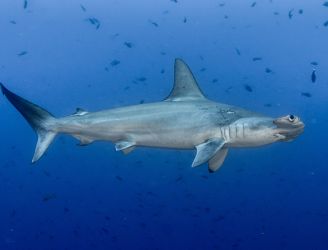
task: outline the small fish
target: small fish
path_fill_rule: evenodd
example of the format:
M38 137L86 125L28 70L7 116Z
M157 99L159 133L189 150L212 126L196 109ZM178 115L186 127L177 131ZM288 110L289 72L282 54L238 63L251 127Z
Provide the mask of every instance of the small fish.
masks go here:
M163 69L159 72L162 74L166 73L165 72L165 70Z
M81 4L80 5L80 9L81 7L82 11L86 12L86 8Z
M288 16L290 20L293 16L293 13L294 9L292 9L288 12Z
M123 181L123 178L122 177L117 175L117 176L114 177L119 181Z
M139 101L139 104L143 104L145 101L143 99Z
M266 67L268 68L265 68L265 72L268 73L272 73L273 72L270 68Z
M56 197L58 196L54 193L47 193L49 194L44 194L42 200L44 202L46 202L50 200L58 198Z
M26 0L24 0L23 8L26 9L28 5L28 1Z
M110 62L111 66L115 66L121 63L120 62L120 61L116 59L112 60L111 64Z
M187 18L185 17L184 16L183 23L186 23L187 22Z
M255 7L257 3L255 2L254 1L251 5L251 7Z
M162 52L164 51L160 52L161 55L166 55L166 52Z
M301 15L302 13L303 15L303 9L299 9L298 13Z
M202 72L206 71L206 68L204 67L199 70Z
M270 103L268 103L263 105L266 107L272 107L272 104Z
M140 77L135 80L142 82L143 82L147 80L147 78L145 77Z
M258 61L262 60L262 57L253 57L252 60L254 61Z
M229 87L225 89L226 94L227 93L231 93L230 92L233 88L234 87L230 86Z
M316 66L318 65L318 62L314 61L313 61L309 64Z
M183 180L183 176L182 175L178 176L175 180L175 182L179 182Z
M25 51L23 51L17 54L19 56L23 56L27 54L29 52Z
M124 45L129 48L132 48L133 46L134 45L130 42L124 42Z
M44 170L43 172L45 176L50 177L51 177L50 171L49 173L47 170Z
M225 5L225 3L221 3L220 2L219 7L224 7Z
M178 1L176 0L170 0L171 2L178 3Z
M240 50L237 48L235 48L235 50L238 56L239 55L240 57L241 54Z
M247 84L244 84L244 89L249 92L253 92L253 90L251 86Z
M12 20L9 22L12 24L17 24L16 21Z
M217 83L218 81L217 77L216 79L215 77L212 81L212 83Z
M316 81L316 71L314 68L311 75L311 80L314 84Z
M279 12L276 11L272 14L276 15L279 15Z
M312 97L312 96L313 95L308 92L302 92L301 95L309 98Z
M323 23L323 26L326 27L328 26L328 19L327 21Z
M328 1L327 1L323 3L324 8L325 7L328 7Z
M93 17L91 18L86 19L93 25L96 26L96 29L99 29L100 25L100 21L96 18Z
M150 20L149 22L155 27L158 27L159 26L158 23Z

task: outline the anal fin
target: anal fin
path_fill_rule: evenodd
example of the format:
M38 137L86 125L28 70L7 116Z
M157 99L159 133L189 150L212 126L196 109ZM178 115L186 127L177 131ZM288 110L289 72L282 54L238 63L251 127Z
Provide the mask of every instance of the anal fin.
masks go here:
M132 146L127 148L126 148L122 150L124 154L128 154L134 150L136 146Z
M78 135L74 135L74 137L78 139L79 141L80 139L80 143L77 145L81 146L85 146L93 142L94 140L86 136Z

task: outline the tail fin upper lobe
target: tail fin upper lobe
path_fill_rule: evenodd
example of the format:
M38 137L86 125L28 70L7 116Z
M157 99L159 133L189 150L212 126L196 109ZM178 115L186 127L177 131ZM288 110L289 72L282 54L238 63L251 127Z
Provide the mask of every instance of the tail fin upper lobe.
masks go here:
M51 130L52 125L55 123L56 119L49 112L35 104L32 103L15 94L10 91L0 82L0 87L3 93L14 107L20 112L30 125L34 129L38 136L38 140L32 162L33 163L39 160L53 140L57 133Z

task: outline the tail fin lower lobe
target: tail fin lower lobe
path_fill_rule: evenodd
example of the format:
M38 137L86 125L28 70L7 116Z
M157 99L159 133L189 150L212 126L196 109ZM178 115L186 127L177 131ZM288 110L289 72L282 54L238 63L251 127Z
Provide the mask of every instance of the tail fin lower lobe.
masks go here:
M33 163L40 159L56 136L56 132L50 130L49 125L53 125L56 120L53 115L52 115L47 111L39 106L30 102L8 90L1 82L0 87L2 92L7 98L12 105L20 112L33 129L34 129L38 136L38 139L33 158L31 163Z

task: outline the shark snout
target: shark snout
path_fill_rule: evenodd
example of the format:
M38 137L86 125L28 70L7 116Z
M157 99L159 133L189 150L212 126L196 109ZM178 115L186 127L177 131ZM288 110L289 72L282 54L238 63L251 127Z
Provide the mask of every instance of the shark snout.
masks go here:
M278 136L280 137L282 141L290 141L297 137L298 136L303 133L305 125L301 120L300 118L294 115L286 115L288 116L281 117L274 120L273 123L277 126L276 131Z

